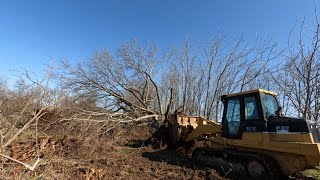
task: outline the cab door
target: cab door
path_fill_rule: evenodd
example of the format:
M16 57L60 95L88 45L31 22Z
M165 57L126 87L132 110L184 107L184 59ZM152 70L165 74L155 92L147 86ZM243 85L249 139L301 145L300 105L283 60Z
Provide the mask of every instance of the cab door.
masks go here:
M266 131L266 125L267 123L263 116L263 114L260 97L259 98L259 93L255 93L257 94L249 94L243 97L244 101L244 117L242 123L242 131L245 132L261 132Z
M223 127L222 130L222 136L233 139L241 139L243 132L261 132L266 131L267 126L267 122L264 117L259 93L249 93L251 94L246 94L228 98L224 97L221 99L224 103L224 112L222 122Z
M241 122L241 116L242 118L241 111L241 100L237 98L233 98L235 99L228 99L226 103L225 101L225 108L223 122L223 129L222 129L224 138L225 137L232 138L237 138L239 137L239 133Z

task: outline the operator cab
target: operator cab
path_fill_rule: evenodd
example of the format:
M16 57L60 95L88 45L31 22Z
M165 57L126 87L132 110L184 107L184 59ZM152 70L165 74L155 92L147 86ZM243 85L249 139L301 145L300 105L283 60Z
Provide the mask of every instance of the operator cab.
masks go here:
M295 118L283 117L279 104L277 100L277 94L266 90L259 89L255 90L249 91L233 94L227 95L222 96L221 99L224 104L224 109L222 121L222 136L228 138L241 139L243 132L266 132L282 134L295 133L307 133L311 132L313 136L315 142L319 142L319 131L317 126L315 122L309 121L302 119Z

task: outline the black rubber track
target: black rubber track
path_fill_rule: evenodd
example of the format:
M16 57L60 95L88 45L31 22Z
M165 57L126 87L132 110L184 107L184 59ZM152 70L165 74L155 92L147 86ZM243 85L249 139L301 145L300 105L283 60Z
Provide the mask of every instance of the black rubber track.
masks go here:
M202 168L210 168L214 167L207 164L204 164L195 159L198 153L204 154L205 156L212 157L222 158L229 162L239 163L244 165L242 166L247 167L247 163L248 163L253 160L257 161L263 165L268 174L267 176L262 179L270 180L285 179L281 172L280 167L277 162L273 158L268 156L261 153L253 152L248 152L240 151L233 149L214 149L206 147L199 147L201 148L197 148L193 151L192 158L195 165ZM247 174L249 174L247 169L246 167ZM249 178L254 179L253 177L249 177Z

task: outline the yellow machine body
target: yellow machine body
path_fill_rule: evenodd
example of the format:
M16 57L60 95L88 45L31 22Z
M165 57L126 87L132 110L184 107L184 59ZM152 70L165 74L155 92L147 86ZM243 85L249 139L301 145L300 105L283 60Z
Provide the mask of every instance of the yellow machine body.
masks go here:
M267 155L273 158L278 162L283 173L289 175L305 169L314 167L320 164L320 143L314 143L311 133L303 134L281 134L265 132L244 132L241 139L228 139L224 137L221 137L221 128L222 126L214 121L206 121L203 117L187 116L179 116L178 114L177 119L180 126L180 138L187 142L205 136L210 148L218 149L229 148L233 148L241 151L254 152L259 152ZM188 127L192 129L191 131L187 132Z
M221 123L216 122L199 116L193 116L177 115L171 123L170 130L163 132L169 132L174 134L175 139L180 143L170 143L173 144L183 144L188 147L196 141L205 141L208 147L205 147L192 150L195 157L199 157L198 154L206 154L208 159L212 156L220 158L231 157L228 159L239 158L247 162L245 166L249 174L254 176L261 177L267 174L271 179L277 177L277 169L281 169L281 174L288 175L298 172L307 168L312 168L319 165L320 159L320 132L317 123L298 118L284 117L277 100L277 94L266 90L258 89L249 91L226 95L221 97L224 107L223 115ZM261 164L260 169L254 170L256 161ZM185 148L187 154L192 148ZM203 161L208 161L205 157ZM236 125L236 132L234 128Z

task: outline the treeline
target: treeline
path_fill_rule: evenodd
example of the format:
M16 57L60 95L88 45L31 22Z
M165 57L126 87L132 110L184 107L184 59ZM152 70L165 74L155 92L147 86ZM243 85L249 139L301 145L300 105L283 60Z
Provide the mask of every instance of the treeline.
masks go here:
M107 50L99 51L92 57L76 64L65 61L60 62L52 69L50 79L54 80L57 88L45 90L45 98L41 98L41 102L37 101L39 107L62 98L55 106L66 107L72 106L92 110L103 110L112 113L123 113L133 118L152 115L158 115L162 119L169 114L178 111L190 115L200 115L218 120L222 112L221 95L254 89L261 88L277 92L282 106L286 115L301 117L318 120L319 116L320 89L319 82L320 63L319 56L319 24L315 25L312 31L306 29L303 22L300 28L295 30L299 35L294 38L289 36L288 46L284 48L278 46L276 41L270 37L260 36L254 41L249 41L243 36L236 38L231 38L223 34L217 34L202 42L196 42L187 37L180 46L163 50L154 43L148 41L140 42L136 40L132 40L122 45L113 52ZM24 102L33 95L34 89L28 93L27 89L38 83L29 77L29 84L22 80L18 82L15 90L9 90L3 81L0 87L2 104L13 100ZM10 114L10 110L4 110L2 105L2 110Z
M222 35L218 35L210 38L210 40L199 44L194 43L187 37L181 48L177 48L163 51L154 44L149 42L138 43L138 41L133 40L119 47L114 54L106 50L98 53L90 59L73 66L64 61L58 73L58 78L63 87L70 89L74 92L80 92L92 96L93 94L99 106L108 108L113 111L121 111L126 112L138 117L145 114L158 114L164 116L170 112L180 111L186 114L201 115L212 118L217 118L221 110L220 95L257 88L268 88L269 84L264 80L270 71L270 67L274 66L273 60L277 59L280 54L275 43L269 38L258 38L252 47L243 37L231 40Z

